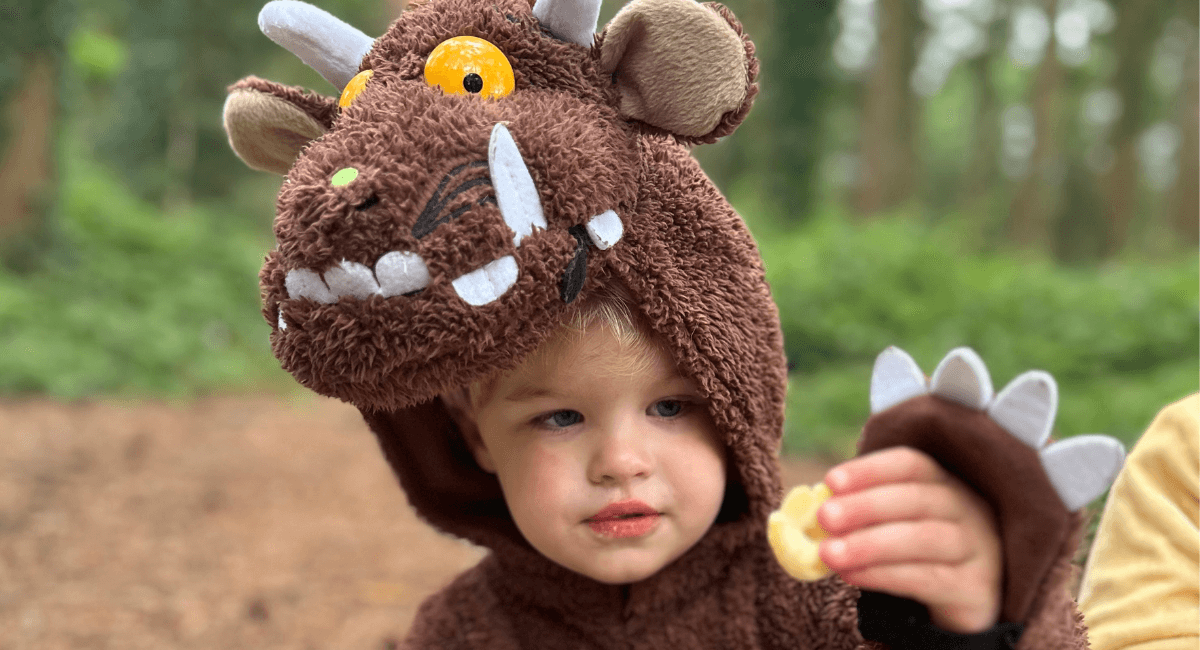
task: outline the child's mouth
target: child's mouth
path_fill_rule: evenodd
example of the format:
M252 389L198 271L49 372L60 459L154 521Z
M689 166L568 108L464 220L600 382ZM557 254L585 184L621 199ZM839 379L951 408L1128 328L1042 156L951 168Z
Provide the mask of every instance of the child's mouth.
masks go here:
M618 538L641 537L651 532L659 522L661 515L657 514L650 515L632 515L600 520L588 520L588 524L592 531L605 537Z
M585 521L592 531L605 537L618 538L639 537L647 534L655 528L662 514L643 502L636 500L627 500L611 504Z

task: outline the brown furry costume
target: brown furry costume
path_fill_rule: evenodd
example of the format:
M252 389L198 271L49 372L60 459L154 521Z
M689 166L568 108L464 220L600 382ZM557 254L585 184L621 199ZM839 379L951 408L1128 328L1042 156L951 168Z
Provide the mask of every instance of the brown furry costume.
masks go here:
M249 165L286 174L274 221L278 246L268 257L260 278L273 349L285 368L307 387L359 407L417 512L435 528L491 549L491 555L424 603L406 642L410 648L828 648L917 647L932 642L922 620L890 620L888 611L912 602L884 599L873 619L881 642L864 641L859 631L859 591L836 578L800 583L783 573L766 543L765 521L782 496L778 466L786 376L780 327L753 237L685 148L730 134L745 116L757 91L754 49L726 8L687 0L633 0L595 40L564 37L561 14L591 16L589 8L532 6L528 0L431 0L405 11L353 69L325 73L340 86L361 69L374 71L362 94L341 111L333 99L252 77L232 85L224 116L232 147ZM606 586L553 564L531 548L513 524L496 478L477 467L437 395L516 364L554 330L570 302L606 283L621 283L636 300L632 307L671 351L681 372L696 379L730 454L732 475L721 515L705 537L677 561L640 583ZM1033 451L984 415L931 396L914 399L873 416L864 433L864 449L909 443L927 450L991 499L999 515L1007 557L1003 620L1025 626L1018 648L1086 648L1084 628L1064 585L1082 524L1055 496ZM423 81L423 62L439 43L456 36L477 36L499 47L511 65L516 85L510 96L490 100L443 92ZM509 135L524 165L504 166ZM537 191L511 210L527 176ZM988 458L1006 458L1007 466L977 462L981 439Z

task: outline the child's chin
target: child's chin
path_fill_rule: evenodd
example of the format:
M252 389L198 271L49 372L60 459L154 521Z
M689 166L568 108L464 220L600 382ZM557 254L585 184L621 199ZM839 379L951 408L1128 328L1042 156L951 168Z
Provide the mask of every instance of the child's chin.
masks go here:
M655 574L667 563L656 558L636 557L618 557L598 558L584 566L567 566L572 570L603 584L616 585L622 585L638 582L650 577Z

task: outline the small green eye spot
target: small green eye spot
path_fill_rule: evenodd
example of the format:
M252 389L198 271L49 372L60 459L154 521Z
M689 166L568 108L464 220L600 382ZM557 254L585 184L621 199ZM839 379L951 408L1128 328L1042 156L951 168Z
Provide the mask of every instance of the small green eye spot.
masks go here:
M344 168L335 173L331 181L332 187L340 187L345 186L357 179L359 173L357 169L353 168Z

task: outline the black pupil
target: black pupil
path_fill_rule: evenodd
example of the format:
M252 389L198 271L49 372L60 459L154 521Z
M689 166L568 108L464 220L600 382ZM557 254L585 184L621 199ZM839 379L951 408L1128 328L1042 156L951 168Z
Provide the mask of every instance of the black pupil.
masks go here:
M483 81L481 76L476 73L468 73L463 80L463 86L466 91L470 93L476 94L482 91L483 87Z

